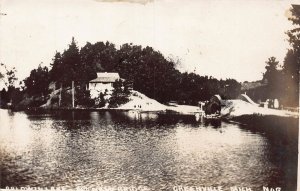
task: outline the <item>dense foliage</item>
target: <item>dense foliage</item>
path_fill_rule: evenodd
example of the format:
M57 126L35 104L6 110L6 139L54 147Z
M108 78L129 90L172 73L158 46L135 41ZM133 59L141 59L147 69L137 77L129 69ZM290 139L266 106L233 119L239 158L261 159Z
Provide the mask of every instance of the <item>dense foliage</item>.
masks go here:
M0 71L0 80L5 84L6 88L6 90L4 87L0 93L0 107L6 107L8 103L12 104L16 104L20 102L22 100L23 94L22 90L20 88L16 88L15 85L15 84L17 80L16 73L16 69L14 68L9 68L5 65L2 63L1 62L0 67L5 70L4 71L2 74Z
M275 57L270 57L266 63L266 71L263 76L263 80L267 82L267 86L263 88L261 87L256 91L261 91L259 94L263 100L268 98L275 99L275 98L279 99L282 104L286 106L299 106L299 77L300 55L300 5L293 5L291 11L293 16L288 20L291 20L295 26L295 28L287 32L289 42L291 46L287 53L282 66L280 67L279 63Z
M62 83L64 87L69 87L73 79L77 85L82 84L86 84L91 80L96 78L96 72L118 72L121 77L132 84L133 89L145 94L150 97L156 99L161 102L176 101L187 104L197 104L198 101L209 99L213 94L220 94L225 97L230 98L236 97L240 92L240 84L236 81L232 79L223 80L219 80L206 76L202 76L192 73L180 73L175 67L174 61L168 60L159 52L150 47L143 47L130 44L125 44L116 49L114 44L107 42L98 42L94 44L88 43L79 50L73 38L70 47L62 54L57 52L53 60L50 76L51 81Z
M295 26L295 28L287 32L287 34L289 37L289 41L292 48L288 51L284 61L283 70L283 74L285 77L285 89L284 89L286 93L284 99L285 102L292 105L299 106L299 78L300 56L300 5L293 5L291 10L293 17L291 18L290 19Z
M26 89L27 93L30 95L36 95L45 96L49 93L48 88L50 82L48 68L46 67L42 67L40 64L38 68L31 71L30 76L25 79L24 82Z
M208 100L212 95L219 94L224 98L236 98L240 93L241 85L235 79L218 80L212 77L203 76L193 73L182 73L176 69L177 62L171 59L167 59L159 52L150 47L143 47L131 44L123 44L117 49L114 44L107 42L99 42L92 44L88 42L81 48L78 47L73 37L70 45L63 53L57 52L54 56L50 71L47 67L39 67L31 71L30 76L24 80L26 94L30 96L44 96L49 93L48 89L50 82L55 82L58 89L63 86L62 97L68 99L62 102L63 107L70 105L69 89L73 80L75 82L76 90L76 105L93 105L93 101L89 100L89 92L85 90L85 85L91 80L96 78L96 72L118 72L123 79L130 83L132 88L142 93L163 103L171 101L176 101L183 104L191 104L195 105L200 101ZM297 27L287 32L291 48L287 53L281 68L275 57L269 58L266 63L266 71L263 75L263 81L267 82L267 87L258 87L256 95L263 100L269 98L279 98L282 104L288 105L297 106L298 102L299 91L298 84L299 80L300 44L300 11L299 6L294 5L291 10L293 15L290 19L293 23ZM9 91L2 90L3 97L11 97L14 92L13 85L16 79L14 69L12 70L7 70L8 79L7 84ZM111 106L120 104L126 100L126 96L122 98L122 92L119 92L117 87L110 102ZM99 104L103 105L104 95L101 95ZM0 78L4 78L4 74L1 74Z
M128 86L127 87L126 82L124 82L121 80L117 80L113 85L114 88L110 99L109 102L109 107L111 108L115 108L119 106L128 102L129 100L129 96L130 92Z
M5 68L6 73L0 73L0 79L5 82L7 88L1 91L1 104L10 102L17 103L21 101L25 97L33 99L37 97L46 97L50 95L49 86L50 82L55 82L57 90L61 88L62 106L70 106L71 102L70 87L73 80L75 83L76 91L75 104L88 106L95 105L95 100L89 100L89 92L85 88L87 83L96 77L96 72L118 72L123 79L134 89L152 98L164 103L171 101L176 101L183 104L191 104L195 105L200 101L208 100L212 95L219 94L224 98L236 98L241 92L241 85L234 79L219 80L212 77L203 76L193 73L182 73L175 68L179 61L167 59L159 52L150 47L144 47L131 44L124 44L117 48L113 43L107 42L98 42L94 44L88 42L81 48L78 47L73 37L68 48L61 53L56 51L50 69L40 66L36 69L32 70L29 77L24 80L24 90L15 87L15 83L17 79L15 75L16 71L15 68L9 69L3 64L0 66ZM269 98L278 98L283 105L295 106L299 106L299 76L300 54L300 5L292 5L291 11L292 15L289 19L295 27L287 32L288 40L291 46L287 53L282 66L281 66L274 56L270 58L266 61L266 69L262 80L266 86L257 87L253 95L262 100ZM122 93L117 82L116 87L109 105L118 105L126 100L125 92ZM98 104L104 106L104 94L99 97Z
M98 42L94 44L88 42L83 48L79 49L73 37L71 43L64 53L56 52L50 70L46 67L39 67L31 71L30 76L24 80L25 88L25 93L29 96L44 96L49 93L48 89L50 82L56 82L56 89L63 88L61 106L70 106L71 102L70 91L68 91L73 80L75 82L76 92L75 101L77 105L83 105L90 106L93 102L88 99L90 93L84 89L88 82L96 77L96 72L118 72L121 78L134 89L144 94L161 102L175 101L185 104L192 104L196 105L199 101L208 100L213 94L220 94L226 98L236 98L240 92L240 84L234 79L218 80L212 77L198 75L194 73L181 73L175 67L175 61L167 59L159 52L150 47L143 47L130 44L125 44L116 49L115 45L111 43ZM123 94L114 90L110 106L119 105L127 100L126 96L115 98L114 96Z

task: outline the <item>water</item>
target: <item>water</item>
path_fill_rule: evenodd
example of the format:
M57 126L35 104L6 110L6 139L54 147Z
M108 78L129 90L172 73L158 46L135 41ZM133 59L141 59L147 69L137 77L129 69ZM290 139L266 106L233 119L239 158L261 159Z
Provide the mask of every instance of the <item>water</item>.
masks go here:
M245 186L250 187L254 190L262 190L262 186L282 187L291 190L296 190L297 156L297 138L286 137L281 133L270 136L268 133L246 126L218 121L197 122L193 117L162 117L152 113L144 114L139 114L128 112L59 112L47 114L12 112L5 110L0 110L0 182L1 188L8 186L21 187L25 186L38 187L62 187L68 189L73 189L83 186L90 188L118 187L122 188L143 186L150 190L171 190L175 186L222 186L224 190L228 190L232 186Z

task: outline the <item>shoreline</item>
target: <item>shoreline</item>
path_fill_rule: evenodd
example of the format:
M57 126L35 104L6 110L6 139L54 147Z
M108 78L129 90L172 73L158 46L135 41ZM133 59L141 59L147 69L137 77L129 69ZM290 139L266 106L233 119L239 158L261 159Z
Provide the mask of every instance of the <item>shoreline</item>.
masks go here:
M60 111L99 111L104 112L108 111L121 112L151 113L163 115L178 116L194 116L198 122L202 118L207 119L220 120L231 123L237 123L241 125L255 125L259 126L266 123L273 123L272 119L281 119L285 122L285 119L297 120L298 125L299 123L299 113L295 112L291 112L286 110L276 110L268 108L263 108L257 107L258 109L253 110L252 105L246 110L242 110L245 108L239 108L239 106L222 107L220 114L215 116L206 115L205 111L196 106L186 105L181 105L171 106L163 105L164 107L154 109L152 108L126 108L122 107L114 108L110 108L74 107L42 107L12 108L0 108L3 109L10 109L13 111L45 112Z
M161 113L161 112L170 114L187 115L204 114L204 110L196 109L198 110L192 109L194 110L181 110L179 107L183 106L188 106L186 105L177 105L180 106L178 107L170 106L165 106L168 108L164 109L159 109L155 110L143 109L121 108L123 107L115 108L94 108L90 107L88 108L78 107L72 108L74 107L29 107L25 108L11 107L13 108L6 107L0 108L1 109L10 109L13 111L60 111L58 110L67 111L134 111L142 113L153 112ZM299 118L299 114L296 112L292 112L285 110L277 110L275 111L289 112L293 114L294 115L278 115L270 113L266 114L260 113L246 113L238 115L232 115L229 113L223 113L223 115L221 111L220 117L225 119L229 119L229 120L241 117L242 116L255 116L259 117L268 116L289 117L294 118ZM197 106L192 106L192 105L188 107L192 107L197 108Z
M166 115L181 116L187 116L185 115L202 117L206 118L204 111L199 111L181 112L177 110L173 110L169 108L164 110L148 110L136 109L114 108L71 108L67 107L55 108L31 107L33 108L19 109L12 109L12 111L26 111L42 112L61 111L101 111L103 112L110 111L131 112L129 111L140 113L153 113ZM231 123L238 123L242 125L254 124L253 123L253 122L257 123L256 121L264 122L261 120L265 119L274 118L288 119L292 119L299 120L299 115L282 116L273 114L265 114L265 115L254 113L252 114L244 114L232 116L233 115L220 115L219 117L215 118L211 118L207 117L207 119L218 119ZM8 108L0 108L3 109L10 109Z

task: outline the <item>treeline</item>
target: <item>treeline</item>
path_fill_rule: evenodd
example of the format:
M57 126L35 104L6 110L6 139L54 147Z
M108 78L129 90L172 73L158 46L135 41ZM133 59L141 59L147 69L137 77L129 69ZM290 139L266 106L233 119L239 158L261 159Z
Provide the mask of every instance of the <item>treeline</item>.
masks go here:
M24 80L25 86L25 91L32 96L38 95L43 97L49 93L48 88L50 82L56 82L56 86L66 88L71 86L73 80L78 88L85 92L85 87L88 82L96 77L96 72L118 72L122 78L132 83L133 89L142 93L161 102L175 101L186 104L196 104L200 101L207 100L214 94L220 94L226 98L236 98L240 92L240 85L237 81L232 79L222 80L218 80L212 77L202 76L192 73L181 73L176 69L174 61L166 58L159 52L150 47L145 47L129 44L124 44L118 49L111 42L98 42L94 44L88 43L80 49L79 49L73 37L71 44L63 53L57 52L54 57L51 65L51 69L39 66L39 68L32 70L30 76Z
M146 47L130 44L124 44L117 48L113 43L107 42L98 42L94 44L88 42L80 49L76 43L74 37L68 47L63 53L58 52L55 54L50 68L41 66L31 71L30 76L25 79L23 88L16 88L13 86L15 79L14 70L7 70L6 75L8 79L8 90L3 89L1 92L1 99L2 103L12 102L15 106L22 101L22 105L34 106L38 106L46 102L49 98L49 94L56 89L63 88L62 95L63 99L61 106L71 106L70 86L72 81L75 81L76 93L76 105L82 105L91 106L95 103L90 98L89 93L86 89L86 85L91 80L96 78L96 72L118 72L120 76L132 85L134 90L136 90L163 103L171 101L177 101L178 103L195 105L200 101L209 100L214 94L219 94L224 98L232 99L237 97L241 92L241 84L233 79L220 80L207 76L203 76L193 73L182 73L176 69L177 61L165 58L161 53L148 46ZM293 15L290 19L293 23L297 27L287 32L291 48L287 54L281 67L274 57L269 58L266 64L266 71L263 75L263 80L267 85L263 87L257 88L253 94L258 99L264 100L270 98L275 98L279 99L281 104L289 106L299 106L299 86L300 44L300 10L299 6L293 5L291 10ZM0 76L3 80L3 74ZM26 104L26 99L29 100Z
M295 25L294 29L287 31L288 38L291 48L288 50L283 62L283 64L281 64L277 61L275 57L270 57L266 62L266 71L263 75L262 81L266 84L266 86L262 86L250 91L249 92L253 98L262 100L271 99L279 99L280 105L288 106L299 107L299 77L300 55L300 5L293 5L291 11L293 16L288 19Z

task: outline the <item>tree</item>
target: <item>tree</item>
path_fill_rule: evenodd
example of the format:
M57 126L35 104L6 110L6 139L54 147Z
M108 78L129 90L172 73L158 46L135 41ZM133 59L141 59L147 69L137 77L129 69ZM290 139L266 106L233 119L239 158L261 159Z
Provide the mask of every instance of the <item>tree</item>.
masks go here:
M278 61L277 62L275 57L270 57L267 62L266 60L266 65L265 67L266 71L263 75L263 80L267 80L269 84L270 83L274 82L274 80L278 74L278 66L279 62Z
M284 93L283 100L286 105L297 106L298 104L299 87L298 89L299 81L299 64L296 63L299 61L300 57L296 55L294 50L290 49L291 50L288 50L287 54L284 60L283 71L282 69L283 79L282 84L284 84L284 90L283 88Z
M73 81L80 81L80 80L82 76L80 72L82 71L80 58L79 49L75 41L74 37L73 36L72 40L71 44L70 44L68 49L65 51L64 52L62 56L62 61L65 66L66 66L65 68L66 70L64 82L67 84L69 84Z
M111 98L111 105L119 104L120 98L126 100L124 95L129 94L131 89L137 90L149 97L157 100L161 102L178 101L182 103L194 104L195 106L200 101L209 99L212 95L221 94L225 97L234 98L240 93L240 84L234 80L220 81L214 78L205 76L201 76L194 73L181 73L175 66L179 67L179 61L175 61L171 59L166 59L160 52L155 50L151 47L144 47L131 44L122 44L119 49L116 49L114 44L107 42L98 42L94 44L87 42L86 45L79 50L79 49L73 37L72 41L68 48L62 54L58 52L55 54L50 72L51 81L58 82L59 88L62 83L64 88L70 87L71 81L75 81L77 103L85 102L88 93L83 91L86 83L95 78L97 72L118 72L125 81L121 85L123 92L119 92L119 82L116 83L116 90L114 93L115 97Z
M0 72L0 79L3 80L4 76L4 74Z
M283 73L285 81L285 88L286 86L284 99L287 105L298 106L299 104L299 78L300 56L300 5L292 5L291 11L292 15L289 19L294 24L295 28L288 31L287 34L289 38L289 42L292 48L288 51L284 61L283 69Z
M115 70L115 66L118 59L117 52L114 44L108 42L104 43L102 42L98 42L94 44L92 44L88 42L82 49L81 47L80 53L82 65L81 72L85 75L81 75L86 77L87 78L81 80L86 81L86 83L91 80L95 78L96 78L96 73L99 72L114 72Z
M0 79L6 83L4 84L8 87L13 87L18 78L16 77L16 73L17 71L14 66L12 69L7 68L7 66L5 64L1 63L0 66L4 67L5 73L0 73ZM5 80L4 78L6 77L7 79Z
M163 55L159 52L154 50L150 47L142 48L141 46L137 46L130 44L123 44L118 52L119 61L116 66L116 71L120 73L121 77L132 82L134 89L143 93L150 97L162 102L166 102L175 97L174 91L176 90L176 84L178 84L179 80L178 76L179 72L174 68L174 63L165 59Z
M62 62L62 57L60 52L56 52L56 53L53 59L53 63L51 65L52 67L50 71L50 80L56 82L62 83L63 82L63 78L62 71L65 71L64 66Z
M102 93L101 91L99 95L95 100L95 105L96 107L100 107L100 108L105 106L106 104L105 96L107 95L106 92Z
M95 104L94 99L93 101L90 97L90 91L85 89L85 87L83 86L79 86L76 88L75 101L76 105L86 106L87 107L91 107Z
M55 81L55 82L59 82L63 84L65 86L70 86L71 82L74 81L81 81L81 78L85 77L83 76L81 72L82 72L82 67L80 57L79 49L75 41L74 37L73 36L71 43L68 48L68 49L64 51L62 55L58 52L56 53L54 58L53 61L51 73L51 79Z
M294 50L294 51L298 52L300 49L299 45L300 43L300 27L299 29L300 23L300 5L292 5L292 8L290 10L293 16L289 17L290 22L291 20L294 26L295 24L296 28L293 29L288 31L287 34L289 38L289 41L292 46Z
M50 75L47 67L42 67L41 64L40 64L37 69L32 70L29 77L27 77L24 81L24 83L26 87L26 92L30 95L39 95L43 97L47 95L48 93L48 89L50 81Z
M270 98L274 99L277 98L277 99L282 97L282 92L284 88L282 84L283 77L282 74L282 70L279 69L279 63L276 59L275 57L270 57L266 63L266 71L263 75L263 80L267 81L267 89L266 98Z
M111 97L109 100L109 107L111 108L115 108L119 106L128 102L129 100L129 96L130 92L126 90L125 89L123 85L123 81L121 80L116 80L113 84L114 89L113 90Z
M4 87L0 93L0 108L7 106L6 105L9 101L8 94L6 90L5 89Z
M0 78L4 81L5 85L7 88L7 95L6 93L7 98L6 102L8 103L9 102L15 105L21 101L23 95L20 89L15 87L15 83L17 80L16 73L17 71L14 66L13 68L9 69L5 64L1 63L0 66L2 66L4 68L5 72L5 74L1 73Z

